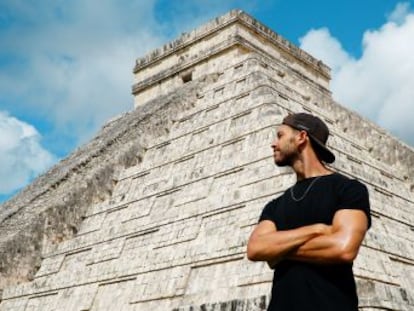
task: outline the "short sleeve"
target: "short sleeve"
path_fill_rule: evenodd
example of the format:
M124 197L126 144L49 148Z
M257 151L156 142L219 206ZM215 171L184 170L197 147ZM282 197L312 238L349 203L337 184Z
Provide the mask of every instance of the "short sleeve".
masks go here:
M368 190L366 186L360 182L354 179L350 179L345 182L340 188L338 193L339 195L339 199L337 207L337 210L342 209L357 209L362 210L366 214L368 221L368 228L370 228L371 224L370 206Z
M263 221L264 220L269 220L275 222L274 212L275 202L277 200L272 200L266 204L259 218L259 222Z

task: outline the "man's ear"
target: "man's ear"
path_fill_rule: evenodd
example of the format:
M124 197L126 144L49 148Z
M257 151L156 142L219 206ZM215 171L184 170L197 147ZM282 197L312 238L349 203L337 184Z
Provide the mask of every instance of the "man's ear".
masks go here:
M302 130L300 131L299 132L297 136L298 142L301 145L308 140L309 140L309 137L306 131Z

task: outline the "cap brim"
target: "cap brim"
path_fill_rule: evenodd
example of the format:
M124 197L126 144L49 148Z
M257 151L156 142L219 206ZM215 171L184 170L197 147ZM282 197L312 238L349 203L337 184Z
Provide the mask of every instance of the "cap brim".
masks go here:
M320 159L327 163L333 163L335 160L335 155L322 143L317 139L310 135L309 136L313 144L313 146Z

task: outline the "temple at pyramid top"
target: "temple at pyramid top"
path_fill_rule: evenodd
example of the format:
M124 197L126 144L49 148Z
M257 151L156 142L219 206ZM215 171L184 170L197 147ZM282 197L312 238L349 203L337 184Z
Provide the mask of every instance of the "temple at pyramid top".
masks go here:
M187 82L209 73L220 72L223 64L236 63L247 54L254 52L272 59L276 59L285 66L312 82L317 84L322 88L328 90L330 77L330 68L313 57L253 18L249 15L239 10L233 10L222 16L218 17L188 33L184 33L177 39L151 52L145 56L136 60L134 71L134 84L131 90L135 97L135 106L141 105L161 94L165 94Z

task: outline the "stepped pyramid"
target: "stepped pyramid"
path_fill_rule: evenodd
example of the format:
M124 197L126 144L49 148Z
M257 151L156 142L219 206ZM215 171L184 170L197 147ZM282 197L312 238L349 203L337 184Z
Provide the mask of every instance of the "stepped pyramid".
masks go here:
M241 11L231 11L137 60L134 70L135 78L132 90L135 100L135 109L107 123L94 139L40 177L18 195L0 207L0 311L68 310L75 311L116 310L232 311L265 310L269 297L273 272L263 263L250 263L246 257L246 243L265 203L279 195L296 180L290 169L274 167L270 144L283 117L290 112L312 112L327 122L333 132L328 144L338 157L332 169L365 182L370 192L373 217L373 225L366 238L354 266L362 310L414 310L414 182L414 150L391 136L374 124L334 102L329 89L330 71L328 67Z

